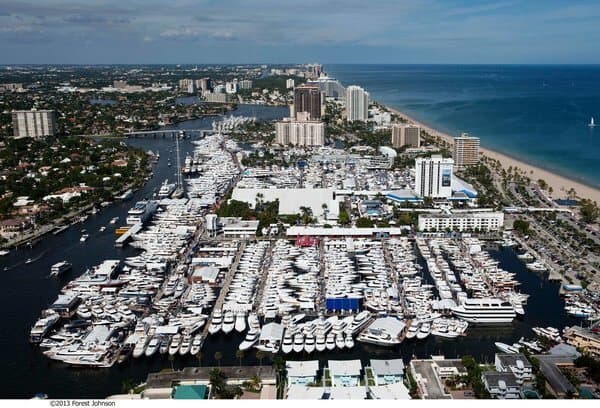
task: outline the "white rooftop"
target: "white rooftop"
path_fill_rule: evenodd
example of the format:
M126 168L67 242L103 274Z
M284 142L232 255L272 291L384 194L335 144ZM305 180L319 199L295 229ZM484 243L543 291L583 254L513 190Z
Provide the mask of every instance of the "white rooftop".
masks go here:
M339 376L360 376L360 372L362 368L362 364L360 360L328 360L328 366L329 370L332 377Z
M358 400L366 399L367 395L366 394L366 390L364 386L356 386L352 387L332 387L330 390L330 399Z
M319 369L319 360L312 360L310 361L286 361L286 368L288 377L315 377Z
M373 398L376 399L396 400L397 399L411 399L409 391L406 387L401 381L397 383L379 386L373 386L369 387L370 392Z
M293 384L289 386L287 393L287 399L294 400L318 400L322 399L324 392L324 387L310 387L302 385Z

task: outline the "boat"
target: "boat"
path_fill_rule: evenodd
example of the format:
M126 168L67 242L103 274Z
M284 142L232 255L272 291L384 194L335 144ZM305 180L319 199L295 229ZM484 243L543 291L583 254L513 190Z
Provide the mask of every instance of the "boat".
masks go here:
M126 191L118 197L121 201L126 201L132 198L133 196L133 191L130 189L129 189Z
M161 186L157 194L158 199L162 199L170 197L171 195L175 190L176 186L174 183L170 184L169 185L168 180L165 180Z
M8 250L0 250L0 256L5 256L9 254L11 252Z
M235 326L235 319L234 315L232 311L226 311L223 320L223 322L221 330L226 334L228 334L233 331L233 330Z
M89 237L89 234L83 234L80 239L80 242L86 242Z
M326 337L324 333L322 332L318 332L316 338L316 343L315 347L316 351L321 352L325 351L326 349Z
M173 336L173 337L170 345L168 351L169 355L174 355L178 353L181 345L182 336L178 333Z
M351 349L353 348L355 344L352 336L351 333L346 333L345 342L345 347L349 349Z
M109 222L109 223L114 225L119 219L119 217L116 217L112 218Z
M293 339L291 334L286 330L282 344L281 350L286 354L289 354L293 349Z
M48 311L48 314L47 314L36 321L30 332L29 340L33 343L40 343L43 339L43 338L58 321L60 317L56 312L52 311Z
M153 337L148 344L145 351L145 355L146 357L150 357L152 356L159 350L160 346L160 342L158 338L157 337Z
M126 222L128 225L143 224L150 220L156 211L158 207L158 202L151 200L149 201L140 201L135 204L128 212Z
M146 345L148 340L147 336L143 334L138 339L135 345L132 356L135 358L138 358L145 354Z
M591 117L590 121L591 122L587 125L591 128L595 127L595 124L594 117Z
M99 228L99 232L104 232L106 230L106 226L102 226Z
M426 322L421 325L421 326L417 334L416 333L416 338L420 340L427 338L429 336L431 329L431 323L427 322Z
M260 333L259 331L251 329L246 335L246 336L243 342L238 346L239 350L244 351L249 349L257 343L259 339Z
M304 334L300 332L294 335L293 350L294 352L299 353L303 351L304 349Z
M451 309L455 316L469 323L478 324L500 324L511 323L516 316L514 306L509 302L500 299L492 298L467 298L458 306Z
M311 333L306 336L304 344L304 350L308 353L312 353L315 349L316 344L316 340L314 334Z
M164 336L161 340L159 350L160 354L163 355L167 353L169 349L170 343L171 338L168 336Z
M520 352L520 348L519 345L514 346L516 345L511 346L507 344L500 342L495 342L494 344L498 350L499 350L505 353L513 353L515 354Z
M343 333L337 333L335 339L335 344L338 349L342 349L345 348L345 341Z
M373 344L379 346L388 347L392 347L400 344L401 340L397 337L395 338L389 333L384 330L377 328L368 328L359 334L357 340L361 342Z
M35 261L31 258L27 258L27 261L26 259L25 264L29 264Z
M202 337L199 333L193 337L190 350L190 354L196 357L201 350L202 344Z
M179 354L182 356L189 353L191 348L191 340L192 340L190 335L184 335L179 349Z
M330 351L334 350L336 346L335 339L335 334L330 332L327 336L326 341L326 348L329 352Z
M219 332L222 328L222 312L219 310L215 310L209 326L208 330L211 335L213 335Z
M420 326L420 323L416 321L413 321L410 326L406 334L406 338L409 339L415 338L414 337L418 334Z
M235 323L234 327L237 332L241 333L245 331L246 329L246 318L244 313L239 311L236 315L235 319Z
M52 265L51 269L50 276L58 276L71 269L72 265L68 262L66 261L62 261Z

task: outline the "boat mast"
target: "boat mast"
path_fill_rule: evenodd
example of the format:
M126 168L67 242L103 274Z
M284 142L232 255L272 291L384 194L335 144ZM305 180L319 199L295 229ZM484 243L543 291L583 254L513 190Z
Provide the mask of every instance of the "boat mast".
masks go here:
M176 136L176 150L177 170L177 188L179 189L183 189L180 160L179 142L179 138L183 133L183 131L180 131Z

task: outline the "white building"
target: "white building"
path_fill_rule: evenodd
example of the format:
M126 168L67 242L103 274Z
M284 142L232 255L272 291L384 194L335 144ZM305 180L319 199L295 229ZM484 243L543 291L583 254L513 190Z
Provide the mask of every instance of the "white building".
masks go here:
M349 122L358 121L367 121L368 117L369 94L361 87L352 85L346 88L346 109L347 119Z
M473 212L451 213L425 214L420 214L418 218L418 227L419 231L443 231L448 230L457 232L472 231L478 230L481 231L497 231L502 228L504 221L504 214L501 212Z
M26 137L41 138L48 136L54 136L56 132L56 125L55 112L51 110L33 110L18 110L12 111L12 121L14 138L22 138Z
M480 139L477 137L471 137L466 133L462 133L460 137L454 137L454 152L453 156L455 165L459 167L475 165L479 162L480 154L479 150L480 146Z
M228 94L224 93L209 92L205 92L204 91L203 96L206 102L213 103L226 103L230 100Z
M255 236L259 225L259 221L253 220L242 220L239 218L231 217L227 218L219 218L219 221L222 225L222 230L225 237L251 237Z
M415 161L415 190L421 197L440 198L449 198L452 194L451 181L452 183L452 172L453 160L450 158L444 158L440 155L434 155L429 158L417 158Z
M228 94L233 94L237 93L239 89L239 85L237 80L234 80L230 82L226 82L225 87L225 92Z
M253 85L253 81L251 80L241 80L239 83L239 89L251 89Z
M295 84L295 80L290 78L286 80L286 89L290 89L294 88Z
M482 374L482 382L492 398L501 399L520 399L520 386L517 382L515 376L511 373L501 373L493 371L489 371Z
M524 355L519 353L495 353L495 367L498 372L508 372L514 374L518 384L523 384L523 382L533 380L532 365Z
M323 146L325 142L325 124L321 121L308 121L284 120L275 123L276 132L276 143L283 145L304 146Z

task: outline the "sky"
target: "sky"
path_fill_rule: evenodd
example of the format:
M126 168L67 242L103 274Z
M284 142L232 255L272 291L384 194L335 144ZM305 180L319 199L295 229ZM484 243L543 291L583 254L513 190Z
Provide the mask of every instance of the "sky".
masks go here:
M234 0L0 0L0 64L53 64L178 63L182 64L223 63L404 63L577 64L600 63L600 0L594 0Z

